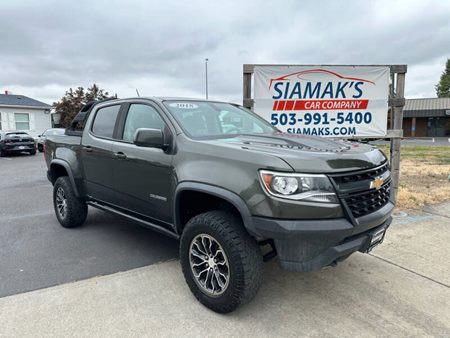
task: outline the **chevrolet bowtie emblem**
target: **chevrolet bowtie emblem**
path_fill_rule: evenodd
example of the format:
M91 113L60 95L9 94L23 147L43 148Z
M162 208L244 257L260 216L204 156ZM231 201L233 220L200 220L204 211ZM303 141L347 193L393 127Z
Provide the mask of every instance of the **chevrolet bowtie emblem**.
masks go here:
M384 182L384 179L380 176L381 177L377 177L372 181L370 183L370 189L371 189L375 188L376 190L380 189Z

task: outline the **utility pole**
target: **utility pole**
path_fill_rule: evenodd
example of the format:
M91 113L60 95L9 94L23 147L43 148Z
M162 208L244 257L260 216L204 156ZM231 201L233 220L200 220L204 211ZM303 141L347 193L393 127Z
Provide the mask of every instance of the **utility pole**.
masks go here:
M208 100L208 58L206 58L205 61L205 79L206 95L206 100Z

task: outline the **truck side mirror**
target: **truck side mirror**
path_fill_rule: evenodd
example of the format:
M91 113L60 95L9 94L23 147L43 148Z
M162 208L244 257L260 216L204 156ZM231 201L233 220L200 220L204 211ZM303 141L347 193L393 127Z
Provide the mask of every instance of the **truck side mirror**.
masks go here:
M159 129L143 128L138 128L135 133L133 143L138 146L143 147L149 147L165 149L167 145L164 142L164 135L163 131Z

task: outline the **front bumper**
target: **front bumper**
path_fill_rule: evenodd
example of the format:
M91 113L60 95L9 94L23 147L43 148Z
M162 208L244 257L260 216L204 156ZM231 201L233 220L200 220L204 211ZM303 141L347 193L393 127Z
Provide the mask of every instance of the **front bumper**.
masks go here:
M257 217L252 218L254 228L261 238L273 239L281 266L286 269L294 271L313 271L332 264L344 259L352 253L358 251L365 252L370 248L372 236L381 230L388 228L392 220L391 214L394 208L393 203L389 202L385 206L374 212L358 219L355 225L345 218L314 220L286 220Z

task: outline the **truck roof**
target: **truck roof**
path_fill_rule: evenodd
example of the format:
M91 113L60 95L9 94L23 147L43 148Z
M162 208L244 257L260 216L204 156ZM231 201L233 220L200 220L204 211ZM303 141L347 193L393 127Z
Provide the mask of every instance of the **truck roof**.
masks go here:
M215 100L208 100L201 98L178 97L163 96L142 96L138 97L129 97L117 99L112 99L107 101L116 102L118 102L130 100L135 99L146 99L161 102L169 100L173 100L192 101L202 101L215 102L219 102L228 103L227 101ZM101 103L104 101L100 101L96 103Z

